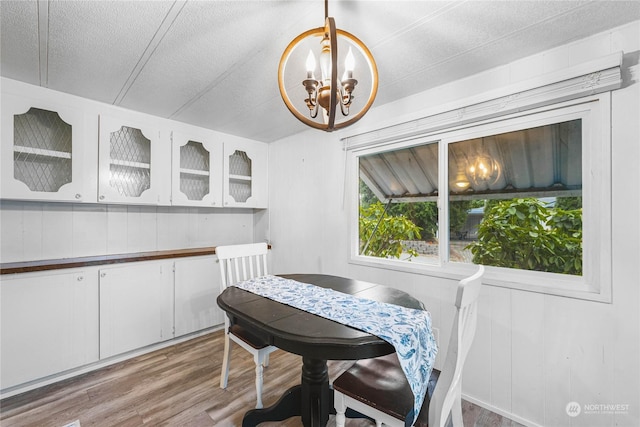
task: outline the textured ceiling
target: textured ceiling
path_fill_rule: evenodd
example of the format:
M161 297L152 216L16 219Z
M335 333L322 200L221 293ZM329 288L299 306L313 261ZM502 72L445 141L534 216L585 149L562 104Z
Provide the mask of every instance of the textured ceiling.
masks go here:
M321 0L257 1L15 1L1 0L1 76L252 139L270 142L307 129L287 109L280 97L277 85L277 66L285 47L299 33L324 25L324 4ZM369 47L377 62L380 80L376 106L540 52L626 23L640 18L640 1L353 1L329 0L329 15L334 17L339 28L357 36Z

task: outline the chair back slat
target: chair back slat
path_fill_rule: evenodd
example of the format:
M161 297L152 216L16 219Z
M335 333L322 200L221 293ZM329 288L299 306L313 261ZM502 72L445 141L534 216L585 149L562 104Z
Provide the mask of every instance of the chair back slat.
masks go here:
M224 290L228 286L239 282L268 274L267 265L267 259L268 247L266 243L256 243L254 244L247 244L224 246L220 246L216 247L216 252L220 265L222 282L220 287Z
M471 347L475 333L477 322L477 304L484 272L484 266L479 266L478 271L471 276L460 281L458 286L456 298L456 314L453 325L446 358L429 406L429 427L443 427L456 402L460 395L461 381L464 363Z

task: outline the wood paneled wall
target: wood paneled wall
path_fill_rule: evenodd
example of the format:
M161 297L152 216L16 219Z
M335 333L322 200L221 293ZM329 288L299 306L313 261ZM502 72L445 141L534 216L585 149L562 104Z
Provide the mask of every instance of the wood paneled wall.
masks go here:
M453 311L455 280L371 267L349 263L349 192L345 185L345 155L340 138L435 114L455 102L481 94L622 50L626 53L623 62L623 88L612 92L612 184L611 199L613 216L611 227L614 252L600 254L613 258L613 303L607 304L484 285L481 295L477 336L465 367L463 390L465 398L530 426L637 426L640 419L640 242L640 172L637 166L640 161L640 131L637 118L640 114L640 101L638 53L640 49L640 21L618 29L548 51L467 79L373 109L357 124L341 132L327 134L311 131L270 144L271 230L274 247L272 254L274 272L314 272L341 275L398 287L422 299L432 314L435 327L440 329L440 348L446 349ZM576 401L584 411L577 418L569 417L566 407ZM594 405L621 405L619 411L584 410ZM279 189L294 186L286 195ZM442 349L437 365L445 355Z
M254 242L254 220L253 209L222 209L85 204L26 202L2 200L0 206L0 263L11 262L139 252L213 246L224 244Z

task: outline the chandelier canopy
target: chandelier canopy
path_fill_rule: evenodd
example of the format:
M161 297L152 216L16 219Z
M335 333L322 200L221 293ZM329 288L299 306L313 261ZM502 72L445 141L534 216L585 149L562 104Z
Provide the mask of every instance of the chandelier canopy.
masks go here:
M325 25L305 32L296 37L286 48L279 63L278 82L280 93L289 110L302 122L312 127L327 131L331 131L349 126L361 118L371 106L377 93L378 79L377 67L370 51L358 38L347 32L336 28L334 18L328 16L328 6L325 0ZM358 98L353 94L358 85ZM317 66L318 62L321 70L318 74ZM337 76L342 71L341 78Z

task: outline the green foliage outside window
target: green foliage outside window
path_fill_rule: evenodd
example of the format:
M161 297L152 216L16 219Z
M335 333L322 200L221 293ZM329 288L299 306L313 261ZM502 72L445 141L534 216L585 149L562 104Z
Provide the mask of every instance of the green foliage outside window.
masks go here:
M422 240L425 240L431 241L435 239L438 225L438 211L436 202L413 202L409 203L393 203L389 210L390 215L405 217L421 229Z
M556 207L548 207L538 199L526 198L500 201L488 204L485 210L484 218L478 227L478 240L466 247L472 251L474 263L501 267L569 274L582 275L582 209L567 210ZM573 207L578 203L566 203Z
M411 202L407 203L392 203L388 210L388 214L394 216L403 216L420 228L421 236L422 240L434 240L437 233L438 221L438 210L436 202ZM362 180L360 180L360 206L366 208L379 201L379 200Z
M385 206L378 201L370 204L366 207L360 207L359 227L360 249L360 253L363 255L387 258L393 257L399 259L403 252L409 253L410 257L419 256L415 250L403 247L402 240L416 240L421 238L420 232L420 228L403 215L395 216L385 212Z

